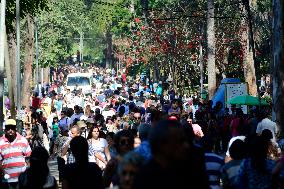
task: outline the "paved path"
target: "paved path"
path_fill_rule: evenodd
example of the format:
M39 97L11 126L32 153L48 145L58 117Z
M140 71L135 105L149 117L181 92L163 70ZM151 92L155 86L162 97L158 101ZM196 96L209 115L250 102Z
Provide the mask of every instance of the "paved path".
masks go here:
M59 177L58 167L57 165L57 161L56 159L54 160L49 160L48 165L49 165L50 173L50 174L56 178L56 179L58 183ZM59 188L61 188L61 185L59 185Z

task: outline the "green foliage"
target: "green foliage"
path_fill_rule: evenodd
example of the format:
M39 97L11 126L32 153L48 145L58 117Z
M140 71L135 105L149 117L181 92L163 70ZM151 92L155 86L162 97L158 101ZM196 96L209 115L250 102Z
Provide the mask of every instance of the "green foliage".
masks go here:
M26 15L29 14L33 16L37 14L41 11L44 10L48 10L48 0L20 0L20 14L21 18L25 18ZM6 10L6 25L8 33L14 32L15 28L14 23L16 16L16 0L9 0L7 1Z

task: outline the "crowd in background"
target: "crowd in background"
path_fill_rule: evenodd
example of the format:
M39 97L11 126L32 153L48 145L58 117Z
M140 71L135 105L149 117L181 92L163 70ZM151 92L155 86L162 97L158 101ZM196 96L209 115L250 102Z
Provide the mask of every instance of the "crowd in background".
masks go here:
M226 107L220 102L215 103L202 99L196 94L189 96L177 94L171 83L160 82L152 83L145 77L130 78L124 73L118 73L114 70L92 67L84 69L72 66L67 66L53 72L52 77L53 82L49 85L43 85L40 91L35 89L31 95L30 107L26 107L22 116L23 130L17 132L15 120L9 119L9 112L4 126L5 134L0 140L0 156L3 188L57 188L57 182L64 188L120 188L124 189L139 188L210 188L214 189L223 188L283 188L284 182L282 172L284 159L282 155L284 144L279 133L277 124L269 119L270 110L263 107L250 107L248 113L244 114L242 109L236 106ZM65 86L67 74L77 72L87 72L93 74L94 81L91 93L85 95L79 86L72 91ZM56 158L58 164L59 176L58 182L50 175L47 164L48 160ZM27 166L25 158L30 157Z

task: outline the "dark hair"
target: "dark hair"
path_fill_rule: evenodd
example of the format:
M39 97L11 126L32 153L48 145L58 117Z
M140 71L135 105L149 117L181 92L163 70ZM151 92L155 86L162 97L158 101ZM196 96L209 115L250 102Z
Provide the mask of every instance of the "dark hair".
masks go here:
M121 153L119 146L119 142L122 137L128 137L130 140L130 142L134 148L134 137L131 131L127 130L122 130L120 131L114 135L114 146L117 152L120 153Z
M163 120L159 122L150 130L149 136L149 140L151 148L152 153L155 154L159 152L162 145L169 139L168 136L170 133L170 129L173 128L182 128L181 124L177 121L169 120Z
M86 139L84 137L80 136L77 136L73 138L70 143L70 147L71 151L75 158L75 162L81 165L87 165L88 161L88 152L89 148L88 147L88 143Z
M244 159L246 155L246 151L245 142L239 139L238 139L234 141L231 145L229 149L230 157L235 160L239 160Z
M30 157L30 166L27 170L27 180L26 187L32 189L36 189L43 188L43 187L46 182L47 177L49 174L48 161L49 155L47 151L44 147L34 147Z
M100 128L99 130L98 126L94 125L90 128L87 138L87 139L91 139L92 137L92 133L95 128L97 128L100 133ZM100 136L99 137L100 139Z
M271 130L267 129L264 129L261 134L262 137L268 141L269 141L273 138L273 134L272 134Z
M266 162L268 150L268 141L262 137L260 136L256 136L250 141L249 148L249 155L251 159L252 165L252 166L254 169L263 173L266 173Z
M208 151L212 151L214 146L214 140L211 138L213 137L205 136L203 138L202 136L201 143L202 145L204 150Z
M114 137L115 133L113 132L109 132L106 134L106 138L108 136L113 139L114 139Z

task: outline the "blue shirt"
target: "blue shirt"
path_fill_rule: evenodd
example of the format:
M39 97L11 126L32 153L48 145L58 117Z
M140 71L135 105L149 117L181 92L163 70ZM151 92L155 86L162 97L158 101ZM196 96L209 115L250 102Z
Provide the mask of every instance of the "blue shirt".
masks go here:
M138 147L134 149L134 151L143 157L146 161L150 160L152 156L151 152L150 143L147 141L142 141L140 145L139 147L138 145Z

